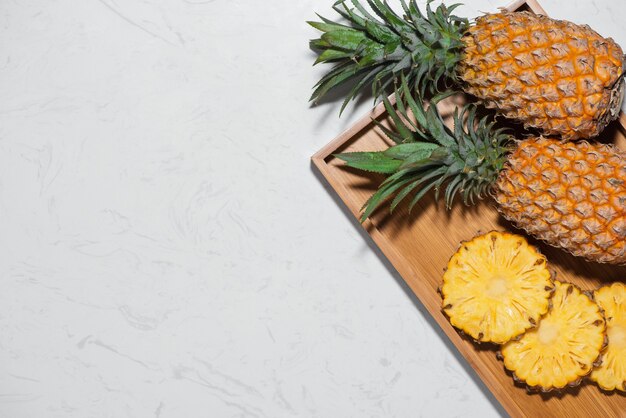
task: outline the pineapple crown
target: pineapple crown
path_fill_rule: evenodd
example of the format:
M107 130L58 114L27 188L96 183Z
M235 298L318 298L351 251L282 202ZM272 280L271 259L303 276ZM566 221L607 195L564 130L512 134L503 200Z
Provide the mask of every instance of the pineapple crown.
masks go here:
M322 62L335 64L333 68L319 80L310 100L316 101L332 89L350 80L354 82L341 107L341 112L361 89L370 83L375 99L383 96L390 84L400 75L405 75L408 83L423 96L427 92L435 93L442 81L458 81L455 69L462 56L463 47L462 36L470 26L468 20L450 14L459 4L446 7L443 3L433 11L430 4L433 0L428 0L425 14L421 13L415 0L401 0L404 16L400 16L391 9L386 0L366 0L371 9L378 18L374 16L357 0L350 0L354 8L347 7L347 0L338 0L332 8L347 20L347 24L337 23L318 15L322 22L307 22L324 34L309 43L319 54L315 64Z
M456 195L460 193L465 204L473 203L484 196L495 182L504 166L513 140L504 128L498 128L495 121L489 116L478 117L475 103L455 110L453 117L454 126L451 130L445 124L434 102L425 110L421 97L412 98L406 79L402 76L402 84L395 92L397 110L387 98L383 98L384 105L393 123L393 128L388 128L375 120L381 130L396 144L384 151L343 153L334 155L344 161L348 166L367 171L389 175L363 206L361 221L367 219L377 207L388 198L395 194L390 207L392 212L408 195L413 194L409 207L409 213L419 200L431 189L435 189L435 200L439 197L440 192L445 189L445 203L449 210ZM409 109L414 120L408 114Z

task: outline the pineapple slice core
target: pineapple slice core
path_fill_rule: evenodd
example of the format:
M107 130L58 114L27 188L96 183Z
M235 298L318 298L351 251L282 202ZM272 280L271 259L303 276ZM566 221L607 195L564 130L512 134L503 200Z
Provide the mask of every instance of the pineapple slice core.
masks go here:
M596 290L594 294L596 302L604 310L607 323L607 329L608 345L603 357L602 364L592 372L591 379L597 383L603 390L618 390L626 392L626 286L621 283L615 283Z
M614 325L609 327L607 332L609 340L612 346L616 349L622 349L626 348L626 327L623 323L619 325Z
M511 341L503 346L501 351L505 367L515 373L516 378L525 382L528 386L539 388L545 391L578 383L582 377L590 373L603 348L605 335L605 322L597 304L572 284L556 282L556 289L552 298L552 308L539 323L538 327L525 333L519 340Z
M555 343L558 339L560 334L559 332L559 328L556 324L543 324L539 327L538 332L538 338L539 342L545 345L549 346Z
M444 276L441 291L443 298L443 309L453 325L478 341L502 344L519 335L536 324L541 316L548 311L549 299L553 286L551 276L546 266L546 260L535 248L529 245L523 237L494 231L463 243L458 251L451 258Z
M493 278L487 285L486 290L486 294L494 299L498 299L506 294L508 290L507 279L503 277L498 275Z

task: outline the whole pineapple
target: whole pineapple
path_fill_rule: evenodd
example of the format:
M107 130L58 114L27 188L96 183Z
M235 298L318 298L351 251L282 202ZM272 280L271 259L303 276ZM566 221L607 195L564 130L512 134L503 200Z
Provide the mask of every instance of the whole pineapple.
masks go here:
M366 202L362 216L363 221L388 197L395 195L391 203L392 210L409 195L413 194L409 210L431 189L435 189L437 197L443 190L448 208L457 192L461 194L466 204L488 193L494 197L498 211L506 218L535 236L550 244L592 261L616 264L626 264L626 154L612 146L565 142L540 137L516 141L486 117L476 118L476 106L470 104L454 116L454 129L445 126L435 106L429 106L427 111L410 96L408 84L403 80L401 87L408 109L400 99L400 92L396 93L398 111L384 98L384 104L394 123L394 129L380 128L397 144L386 151L346 153L336 155L350 166L365 170L389 174L376 193Z
M569 250L572 254L600 262L613 263L626 263L626 154L608 145L592 144L586 142L574 143L563 143L548 139L537 139L529 141L521 141L509 158L497 181L494 195L498 209L505 217L536 237Z
M348 93L342 109L364 86L371 85L375 96L382 95L387 87L400 75L404 75L411 86L423 95L425 91L436 92L440 84L456 84L505 116L519 120L527 127L534 127L549 135L557 135L565 139L589 138L598 135L610 121L618 116L624 88L624 57L621 48L611 39L604 38L588 27L525 12L501 12L480 17L471 25L468 20L450 14L457 5L446 8L443 4L432 11L429 0L425 16L420 11L415 0L401 1L404 13L402 17L395 13L384 0L367 0L376 17L369 12L356 0L352 0L353 8L348 7L345 0L335 3L334 9L348 21L348 25L336 23L324 18L319 22L308 22L323 33L320 38L311 41L311 46L319 52L318 62L335 63L334 67L318 83L311 99L316 100L333 88L351 79L357 81Z

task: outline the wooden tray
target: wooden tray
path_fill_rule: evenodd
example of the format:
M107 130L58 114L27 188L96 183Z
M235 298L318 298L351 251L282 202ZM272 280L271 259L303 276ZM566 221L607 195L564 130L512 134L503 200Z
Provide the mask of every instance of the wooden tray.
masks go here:
M384 207L362 225L459 351L510 415L524 417L609 417L626 416L626 397L618 393L606 394L589 382L560 394L528 394L524 387L516 385L510 375L506 373L501 362L497 360L494 346L478 346L458 334L441 311L441 300L437 290L440 284L443 268L462 240L470 239L480 231L485 232L495 229L520 232L502 219L488 201L469 209L458 202L449 213L441 202L437 203L431 194L423 200L409 217L406 207L399 207L392 218ZM371 121L375 118L385 124L389 123L383 106L379 105L351 128L323 148L312 157L312 161L346 205L358 224L359 209L380 183L384 177L350 169L331 155L338 152L383 150L390 146L390 142ZM619 280L626 280L626 268L589 263L537 241L529 240L545 254L560 280L576 283L584 289L594 289L604 284ZM626 150L626 117L623 113L620 119L608 127L601 137L603 142L613 143ZM535 0L517 1L509 6L510 10L524 9L546 14ZM451 103L439 105L443 113L454 108Z

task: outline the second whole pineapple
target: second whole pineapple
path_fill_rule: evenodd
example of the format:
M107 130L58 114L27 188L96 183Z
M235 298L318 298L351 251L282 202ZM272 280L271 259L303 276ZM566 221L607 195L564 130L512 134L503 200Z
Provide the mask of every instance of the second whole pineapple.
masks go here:
M443 194L449 208L456 193L461 195L466 203L490 193L494 198L497 210L506 218L536 237L578 256L601 263L626 264L626 154L611 145L564 142L540 137L517 141L485 117L477 119L475 106L471 105L455 116L454 130L447 128L434 105L425 110L411 97L408 85L404 81L401 88L415 121L410 116L398 92L398 111L384 98L387 110L394 122L394 129L382 128L397 145L383 151L338 154L348 165L359 169L389 174L376 193L364 204L363 221L386 199L395 195L391 203L392 210L408 196L412 196L409 211L430 189Z
M554 245L564 248L574 254L594 261L619 264L626 264L626 154L611 146L587 143L565 143L549 139L522 140L507 160L506 167L500 174L496 183L494 196L499 212L532 235Z

